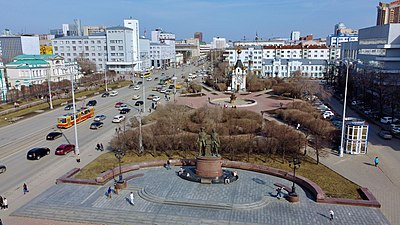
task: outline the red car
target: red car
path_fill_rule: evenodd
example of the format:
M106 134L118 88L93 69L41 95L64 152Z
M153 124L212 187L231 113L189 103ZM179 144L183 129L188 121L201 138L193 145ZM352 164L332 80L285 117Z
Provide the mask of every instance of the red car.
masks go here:
M122 102L118 102L115 104L115 108L118 108L122 106L123 105L125 104Z
M56 155L63 155L67 154L67 153L75 150L75 145L71 144L62 144L58 147L57 148L55 152Z

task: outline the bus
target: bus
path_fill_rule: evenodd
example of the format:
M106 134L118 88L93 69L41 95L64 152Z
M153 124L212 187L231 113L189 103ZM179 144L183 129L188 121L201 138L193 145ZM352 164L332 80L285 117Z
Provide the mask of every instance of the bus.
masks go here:
M146 78L151 76L151 72L149 71L145 71L147 72L143 72L141 75L142 79L143 77Z
M76 122L79 123L88 119L94 116L94 107L90 107L86 108L82 108L76 111ZM74 125L74 117L73 113L69 113L57 118L57 127L60 128L64 128L66 129Z

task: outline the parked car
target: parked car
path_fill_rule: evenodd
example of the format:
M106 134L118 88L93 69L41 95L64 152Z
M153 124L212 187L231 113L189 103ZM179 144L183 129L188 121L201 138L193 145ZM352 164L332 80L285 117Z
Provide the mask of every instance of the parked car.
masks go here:
M115 117L114 115L114 119L113 117L112 123L119 123L125 120L125 116L123 115L116 115Z
M100 115L97 115L94 117L94 121L101 121L106 119L106 116L102 114L98 114Z
M152 100L152 101L156 102L160 101L161 98L158 96L154 96Z
M152 79L153 78L149 77L145 79L148 81L152 81Z
M120 110L120 114L125 114L129 113L131 109L126 107L125 107Z
M34 148L28 151L27 155L27 159L35 160L39 160L42 157L50 154L50 149L46 147L40 147L38 148Z
M62 135L62 133L60 132L51 132L46 136L46 140L54 140L61 137Z
M135 106L140 106L144 104L144 102L142 101L136 101L135 104Z
M1 164L0 165L0 173L2 173L6 172L6 166Z
M118 102L115 104L115 108L120 108L121 106L121 105L125 104L122 102Z
M140 88L140 87L141 86L137 85L132 89L137 90L141 89Z
M64 109L65 110L69 110L73 109L73 104L69 104L65 106Z
M97 101L96 100L92 100L88 101L89 102L85 105L89 107L91 106L95 106L97 103Z
M332 111L325 111L323 114L323 118L326 119L331 117L335 115L334 114Z
M395 135L399 135L400 133L400 127L398 128L393 128L391 129L391 133Z
M125 104L119 105L121 106L117 109L120 111L124 108L127 108L128 106L128 105L124 103Z
M107 97L111 94L108 92L104 92L101 96L101 97L105 98L103 97Z
M136 100L140 99L140 95L133 95L132 100Z
M75 151L75 145L71 144L62 144L56 148L55 153L57 155L64 155L72 151Z
M133 88L137 85L134 84L130 84L128 88Z
M380 121L381 123L388 124L394 123L398 121L398 120L399 119L388 116L384 116L386 117L382 117Z
M118 94L118 92L116 91L111 91L109 95L111 97L117 96Z
M137 85L141 85L143 82L142 81L138 81L137 84Z
M90 128L91 129L97 129L102 128L104 123L99 121L95 121L91 123Z
M155 96L157 95L151 94L147 97L148 100L152 100L154 97Z
M155 81L159 79L160 78L156 77L154 79Z
M385 130L381 130L378 134L381 138L389 140L392 139L392 136L390 132Z

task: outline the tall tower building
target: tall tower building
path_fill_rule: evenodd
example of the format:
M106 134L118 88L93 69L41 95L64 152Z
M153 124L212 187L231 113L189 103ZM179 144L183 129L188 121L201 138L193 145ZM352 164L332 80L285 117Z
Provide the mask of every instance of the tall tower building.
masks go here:
M132 29L132 57L133 61L139 61L140 59L139 52L140 54L139 43L139 33L140 35L139 28L139 21L134 19L124 19L124 27L126 27Z
M202 32L195 32L194 34L194 38L200 39L199 40L199 42L202 42Z
M393 1L395 2L387 3L379 2L379 4L377 7L377 25L382 25L392 23L400 23L400 1Z
M293 41L298 41L300 38L300 31L292 31L291 34L290 40Z

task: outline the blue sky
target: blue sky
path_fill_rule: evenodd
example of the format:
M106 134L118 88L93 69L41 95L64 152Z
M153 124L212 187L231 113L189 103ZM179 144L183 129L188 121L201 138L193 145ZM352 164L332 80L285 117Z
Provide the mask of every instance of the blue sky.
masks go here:
M61 28L63 23L73 23L73 19L77 18L81 19L82 25L100 25L111 26L123 24L123 19L131 17L139 20L141 36L146 29L148 37L152 29L159 28L176 34L178 39L193 37L193 33L197 31L203 32L203 38L208 42L215 36L225 37L229 40L254 39L256 31L262 39L274 37L289 37L292 30L300 31L302 36L312 34L316 37L324 37L333 32L334 25L339 22L343 22L348 27L357 29L374 26L376 22L376 8L378 0L266 0L119 0L69 0L65 1L43 0L0 0L0 31L8 28L17 33L48 33L50 29Z

